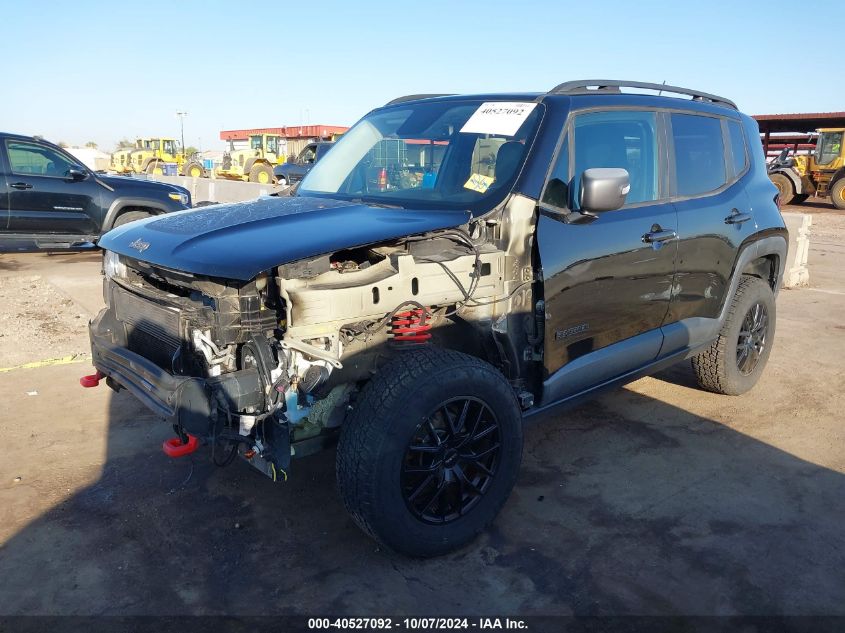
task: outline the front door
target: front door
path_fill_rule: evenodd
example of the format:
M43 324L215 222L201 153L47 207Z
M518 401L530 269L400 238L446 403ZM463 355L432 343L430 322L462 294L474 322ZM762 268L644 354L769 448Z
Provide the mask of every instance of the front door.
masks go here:
M656 358L662 342L661 326L668 310L675 266L677 219L673 204L664 201L664 163L658 113L650 111L615 111L575 113L542 198L537 234L544 284L546 310L545 367L552 384L545 395L558 400L647 364ZM579 182L584 170L596 167L616 167L628 170L631 186L624 208L585 217L579 214Z
M4 144L7 168L5 176L9 192L9 232L24 234L55 234L79 236L90 236L98 233L97 221L100 197L100 187L87 169L81 167L78 160L48 145L32 141L7 139ZM75 180L70 177L70 169L80 169L89 174L85 179Z

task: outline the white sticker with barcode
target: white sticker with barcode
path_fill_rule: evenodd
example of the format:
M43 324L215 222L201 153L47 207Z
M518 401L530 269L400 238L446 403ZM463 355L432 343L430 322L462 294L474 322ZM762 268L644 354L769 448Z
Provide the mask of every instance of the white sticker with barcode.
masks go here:
M537 105L536 103L513 102L485 102L477 109L460 130L463 133L476 133L509 136L514 136L521 126Z

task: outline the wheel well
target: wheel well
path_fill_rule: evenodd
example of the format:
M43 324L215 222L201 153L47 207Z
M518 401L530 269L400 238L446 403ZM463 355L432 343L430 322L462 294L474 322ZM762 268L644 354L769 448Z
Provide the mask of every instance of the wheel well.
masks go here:
M836 171L833 175L830 182L830 187L832 187L836 182L845 177L845 166Z
M779 256L774 254L769 254L755 259L747 263L740 274L755 276L766 281L774 291L777 282L777 278L779 270Z
M133 212L140 212L145 213L152 216L159 215L163 213L161 210L149 207L135 206L127 206L120 209L116 214L114 218L113 225L117 220L118 218L128 213Z

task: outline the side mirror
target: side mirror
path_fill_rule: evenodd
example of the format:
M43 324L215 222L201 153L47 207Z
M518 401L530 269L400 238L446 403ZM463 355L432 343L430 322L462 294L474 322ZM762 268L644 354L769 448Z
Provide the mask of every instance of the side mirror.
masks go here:
M80 181L84 180L88 177L88 173L82 169L75 167L73 167L68 170L67 175L68 179L72 181Z
M592 168L584 171L581 178L580 189L580 208L586 212L601 212L617 210L625 204L626 197L630 191L630 179L627 170L620 168Z

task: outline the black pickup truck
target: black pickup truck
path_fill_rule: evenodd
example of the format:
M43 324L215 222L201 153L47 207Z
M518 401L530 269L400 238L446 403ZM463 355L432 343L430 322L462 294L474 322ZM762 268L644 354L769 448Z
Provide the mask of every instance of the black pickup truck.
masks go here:
M331 142L310 143L300 152L296 158L288 162L278 165L274 169L274 175L278 184L282 185L289 184L294 184L300 181L334 144Z
M0 252L78 248L94 245L102 234L114 227L154 215L191 208L190 192L182 187L132 178L103 176L90 170L77 159L59 147L41 139L12 134L0 133Z

